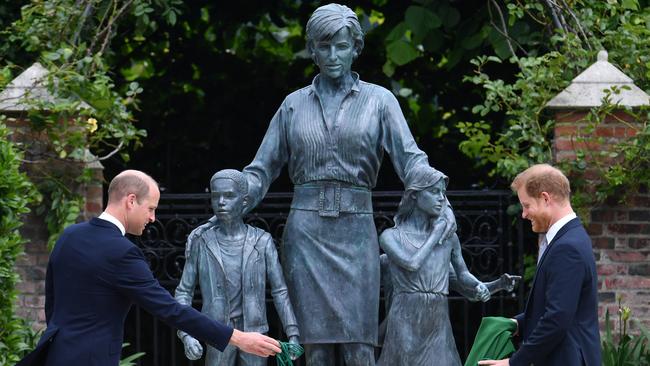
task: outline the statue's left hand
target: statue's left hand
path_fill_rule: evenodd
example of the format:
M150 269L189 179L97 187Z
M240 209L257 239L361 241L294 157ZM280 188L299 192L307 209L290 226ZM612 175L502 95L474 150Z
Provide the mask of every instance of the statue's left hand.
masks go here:
M292 336L290 337L289 338L289 343L295 344L299 345L300 344L298 336ZM294 361L299 357L293 356L290 358Z
M500 280L501 280L503 285L503 289L508 292L512 292L516 287L521 280L522 278L521 276L513 275L507 274L509 273L505 273L500 276Z
M443 233L441 242L442 242L452 236L456 232L457 228L455 217L453 211L449 205L445 205L442 214L442 218L448 223Z
M481 282L475 287L476 295L476 299L482 302L486 302L492 297L488 288L485 284Z

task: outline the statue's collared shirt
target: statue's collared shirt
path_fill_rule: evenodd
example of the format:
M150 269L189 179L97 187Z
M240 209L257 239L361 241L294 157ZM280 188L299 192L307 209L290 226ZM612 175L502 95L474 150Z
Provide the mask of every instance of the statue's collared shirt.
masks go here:
M283 166L287 164L290 177L294 184L299 185L314 181L339 181L370 189L375 186L384 151L388 152L398 176L403 180L407 171L417 164L428 164L427 155L418 148L405 120L398 102L394 95L383 87L359 80L359 75L353 72L354 82L343 99L330 129L325 121L316 86L320 76L316 76L312 84L288 95L274 116L253 162L243 170L249 175L250 193L254 201L253 207L261 200L270 184L280 173Z

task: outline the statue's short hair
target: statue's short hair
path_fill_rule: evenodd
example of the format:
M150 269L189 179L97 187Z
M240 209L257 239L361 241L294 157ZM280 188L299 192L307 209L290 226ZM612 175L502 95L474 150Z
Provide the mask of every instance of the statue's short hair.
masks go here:
M511 188L516 191L523 187L525 188L527 195L534 198L538 198L542 192L546 192L558 199L562 201L568 200L570 196L570 184L568 178L558 169L548 164L537 164L530 167L517 175L511 184Z
M314 43L320 41L331 39L338 31L345 27L348 28L354 40L354 45L356 52L356 56L360 55L364 45L364 34L356 14L352 10L346 6L337 4L329 4L317 8L312 14L307 23L306 27L307 47L309 51L313 53Z
M210 181L210 189L212 189L213 183L218 179L230 179L234 181L240 193L244 195L248 195L248 182L244 174L238 170L230 169L225 169L217 172L213 175Z
M136 194L136 201L140 204L142 200L148 197L151 185L157 185L154 179L145 173L137 170L126 170L115 176L109 185L108 192L108 198L109 202L115 202L130 194Z

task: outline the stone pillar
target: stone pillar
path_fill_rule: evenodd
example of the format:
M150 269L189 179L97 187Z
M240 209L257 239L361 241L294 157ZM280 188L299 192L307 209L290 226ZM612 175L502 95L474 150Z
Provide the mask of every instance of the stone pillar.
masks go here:
M616 318L618 309L617 298L621 297L623 305L632 308L632 317L650 327L650 196L647 185L623 203L619 202L620 197L611 199L590 212L588 231L592 239L599 278L599 316L604 324L605 310L609 309L610 315ZM633 108L650 104L650 97L633 84L632 80L607 61L607 52L601 51L598 56L598 61L574 79L570 86L550 101L547 106L555 111L555 123L553 146L554 158L558 163L575 159L577 150L594 153L594 158L600 152L611 152L617 144L634 136L642 121L636 121L622 109L615 111L591 131L587 130L587 117L590 108L600 107L605 94L603 90L615 87L620 88L621 94L612 94L612 102L622 107ZM588 182L595 182L599 179L596 169L590 169L588 160L583 178ZM600 162L607 162L607 157L599 156ZM581 139L588 131L590 139Z
M15 269L21 278L17 286L19 294L16 306L16 314L32 321L35 329L42 329L45 325L44 305L45 301L45 277L49 254L47 246L48 234L47 227L42 216L36 215L34 208L31 212L23 218L24 224L20 231L22 236L26 240L24 254L18 258L15 264ZM33 104L27 103L26 98L50 101L55 99L42 84L49 72L37 63L26 70L9 84L0 94L0 114L7 116L7 125L13 131L12 140L17 143L21 143L28 147L31 155L38 155L46 144L38 142L44 142L46 137L31 130L31 124L27 117L27 111ZM80 217L80 221L100 215L103 207L103 193L102 189L103 175L103 167L88 150L84 159L89 163L79 162L77 170L84 165L92 170L93 182L79 188L80 193L85 199L85 205ZM22 166L29 177L31 172L44 168L43 164L33 164L27 163ZM52 169L52 164L48 163L47 169Z

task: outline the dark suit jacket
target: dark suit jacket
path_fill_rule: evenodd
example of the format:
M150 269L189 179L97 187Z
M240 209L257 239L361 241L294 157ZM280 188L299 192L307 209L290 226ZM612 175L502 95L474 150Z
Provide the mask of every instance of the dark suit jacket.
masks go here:
M123 236L114 224L99 218L68 227L61 236L50 256L46 279L46 300L45 307L47 327L35 351L17 365L31 365L65 366L74 365L114 366L119 364L123 334L124 320L132 304L137 304L171 326L181 329L220 350L225 348L232 334L232 329L207 317L190 307L178 304L168 291L163 288L153 276L140 250Z
M510 359L510 366L534 365L541 366L601 366L601 354L597 305L597 277L591 241L578 218L570 221L560 229L547 248L538 265L533 284L524 312L516 316L522 341L520 348Z

